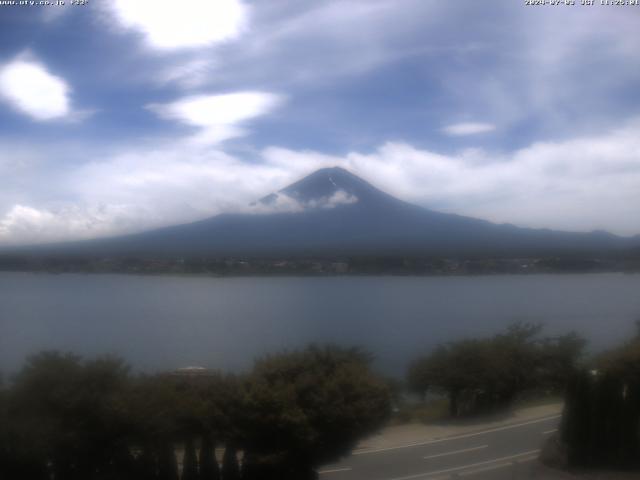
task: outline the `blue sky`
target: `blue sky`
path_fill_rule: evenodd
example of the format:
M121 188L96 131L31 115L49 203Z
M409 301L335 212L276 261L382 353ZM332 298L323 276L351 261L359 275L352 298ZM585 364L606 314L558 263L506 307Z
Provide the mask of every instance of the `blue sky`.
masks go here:
M118 234L199 219L225 211L243 211L250 202L322 166L341 165L395 195L430 208L525 226L578 230L606 229L621 234L640 234L640 28L640 6L525 6L523 1L500 0L444 2L427 0L295 1L194 0L190 1L90 0L87 5L39 6L0 4L0 244L27 243Z

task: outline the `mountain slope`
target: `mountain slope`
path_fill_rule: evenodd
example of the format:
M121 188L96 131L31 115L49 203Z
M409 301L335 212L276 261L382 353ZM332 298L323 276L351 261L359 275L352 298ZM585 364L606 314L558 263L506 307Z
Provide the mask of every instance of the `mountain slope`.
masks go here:
M611 252L640 244L638 239L626 239L603 232L571 233L540 229L526 229L508 225L498 225L473 218L436 212L401 201L376 188L360 178L341 168L328 168L319 170L276 193L266 196L254 204L255 213L219 215L202 221L115 238L60 245L55 250L85 254L108 255L212 255L277 256L366 255L496 255L507 256Z

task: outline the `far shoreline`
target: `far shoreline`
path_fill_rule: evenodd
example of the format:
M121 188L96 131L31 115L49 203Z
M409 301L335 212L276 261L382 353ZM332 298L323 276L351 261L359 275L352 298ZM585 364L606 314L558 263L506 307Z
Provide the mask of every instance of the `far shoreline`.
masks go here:
M388 272L366 273L345 273L341 274L333 273L234 273L226 274L204 273L172 272L142 272L120 271L59 271L37 270L0 270L0 275L7 274L27 274L38 276L119 276L150 278L157 277L195 279L230 279L253 278L267 279L272 278L284 279L288 278L295 279L316 279L395 278L428 278L437 279L460 278L518 277L568 276L591 276L610 275L633 276L640 275L640 270L629 271L617 270L579 272L555 271L516 273L495 272L477 273L433 274L400 273Z

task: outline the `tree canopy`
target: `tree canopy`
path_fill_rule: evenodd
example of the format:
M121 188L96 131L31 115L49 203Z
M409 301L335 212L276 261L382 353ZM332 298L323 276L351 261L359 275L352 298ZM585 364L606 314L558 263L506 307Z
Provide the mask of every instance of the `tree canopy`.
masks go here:
M272 471L275 478L302 479L313 473L309 470L322 463L334 460L348 453L354 446L358 439L380 427L390 413L389 391L384 381L373 374L369 368L369 357L359 350L328 346L311 346L304 350L268 356L258 361L247 383L245 400L247 416L245 420L246 448L253 461Z
M429 354L414 361L407 372L408 384L413 391L422 395L430 391L445 393L449 398L451 416L456 416L491 411L507 407L523 392L536 388L562 392L567 379L580 358L585 342L575 333L554 337L541 337L542 327L536 324L524 323L515 323L502 332L491 337L480 339L466 339L441 345Z
M591 364L575 373L571 379L570 386L567 394L561 428L561 437L567 448L568 462L571 466L590 467L640 468L640 330L635 338L621 346L598 356Z
M252 372L241 377L210 371L200 374L173 372L151 375L132 375L123 360L107 357L87 360L72 354L46 352L30 357L11 383L0 387L0 478L28 480L226 480L260 478L297 479L312 478L317 465L347 453L361 437L381 425L389 412L389 397L385 383L370 370L368 356L358 350L327 346L312 346L303 350L272 355L257 361ZM215 453L216 446L224 446L224 461L219 465Z

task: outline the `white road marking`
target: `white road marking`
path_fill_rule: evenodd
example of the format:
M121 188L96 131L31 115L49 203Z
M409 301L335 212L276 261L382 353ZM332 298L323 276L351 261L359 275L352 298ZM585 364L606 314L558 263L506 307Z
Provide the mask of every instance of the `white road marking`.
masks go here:
M520 457L528 456L539 453L541 450L533 450L495 459L479 462L462 466L455 467L434 471L400 477L396 477L387 480L408 480L431 477L442 474L455 472L485 465L496 463L504 466L508 466L511 464L503 462Z
M341 468L331 469L319 471L317 472L319 475L326 474L341 472L350 471L353 469L349 467L344 467L346 468Z
M453 455L457 454L462 453L483 449L488 447L488 445L484 445L480 446L474 447L454 451L437 454L422 457L425 459L431 459L440 457Z
M478 432L454 436L445 438L407 444L399 446L389 447L370 450L355 451L351 455L363 455L395 450L419 446L429 445L438 443L483 435L489 433L506 430L543 422L554 419L558 419L562 415L556 415L517 424L507 425L502 427L498 427Z
M541 433L544 435L545 435L557 432L559 430L557 429L551 429L553 430L548 430Z
M468 471L462 472L458 474L461 477L473 475L502 468L506 468L514 465L514 463L518 464L522 464L536 460L538 457L535 455L530 457L519 459L515 462L506 462L479 468Z
M499 469L506 468L513 465L513 463L507 462L504 462L475 469L468 471L461 472L457 475L460 477L463 477L477 474Z

